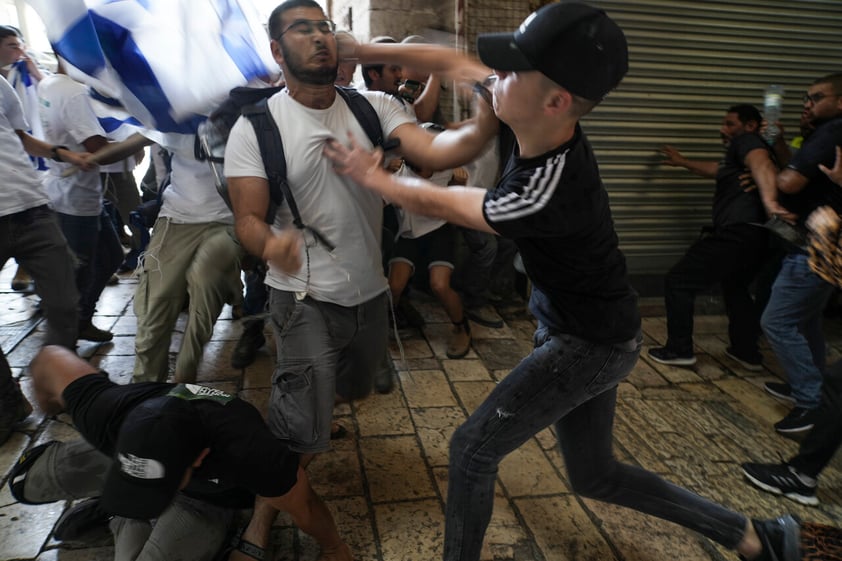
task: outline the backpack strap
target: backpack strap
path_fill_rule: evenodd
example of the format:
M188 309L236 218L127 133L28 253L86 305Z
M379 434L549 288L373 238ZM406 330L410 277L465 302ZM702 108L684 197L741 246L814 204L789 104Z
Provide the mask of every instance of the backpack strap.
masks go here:
M360 92L353 88L336 86L337 92L344 100L365 132L374 147L382 147L384 143L383 134L379 117L369 101Z
M276 123L270 114L266 97L254 104L242 108L242 115L248 118L254 128L268 180L270 199L278 207L285 199L290 209L294 224L298 229L310 231L316 239L330 251L334 250L335 246L329 241L316 229L306 225L302 221L300 213L287 181L287 170L282 139ZM273 214L270 209L265 220L271 224Z

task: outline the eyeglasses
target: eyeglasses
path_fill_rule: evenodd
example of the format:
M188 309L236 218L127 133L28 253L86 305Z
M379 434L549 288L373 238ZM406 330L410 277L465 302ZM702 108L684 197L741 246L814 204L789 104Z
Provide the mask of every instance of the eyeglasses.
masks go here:
M803 97L803 103L806 104L809 102L813 103L814 105L819 103L822 100L827 97L842 97L842 94L826 94L822 92L818 92L813 94L805 94Z
M327 20L309 20L301 19L295 21L280 33L275 39L278 40L285 34L290 31L303 35L311 35L317 31L322 34L330 34L334 33L336 29L336 25L333 21Z

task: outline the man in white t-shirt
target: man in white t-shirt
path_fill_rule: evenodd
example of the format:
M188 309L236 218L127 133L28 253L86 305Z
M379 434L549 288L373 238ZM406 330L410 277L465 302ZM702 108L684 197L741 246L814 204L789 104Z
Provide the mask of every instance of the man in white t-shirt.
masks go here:
M288 204L281 204L271 228L264 220L269 204L268 182L254 131L249 121L242 119L231 130L225 156L225 168L236 221L237 236L247 251L269 262L270 307L279 355L269 404L268 423L275 436L286 439L306 464L314 454L328 450L334 396L355 400L371 393L374 372L385 352L387 324L387 282L383 275L380 250L382 200L336 174L321 152L330 137L346 141L349 133L370 147L368 137L334 87L338 56L333 22L328 21L320 5L312 0L289 0L274 9L269 21L272 51L285 76L287 88L270 98L267 105L280 130L286 154L288 183L305 225L320 232L335 248L319 242L310 230L292 230ZM384 137L399 140L405 155L438 169L453 168L471 159L497 127L490 113L483 119L469 121L462 128L434 136L420 128L392 97L380 92L362 92L379 116ZM243 538L263 546L268 536L261 529L256 515Z
M94 326L92 320L96 304L103 290L123 259L122 248L111 220L103 205L102 186L98 170L79 171L63 177L70 164L57 163L51 166L46 176L45 185L53 210L57 213L62 231L77 259L76 284L79 291L79 338L94 341L110 341L113 333ZM45 138L53 144L66 146L78 151L95 152L108 144L106 134L92 110L87 89L66 75L60 64L58 73L47 77L40 82L38 89L41 116Z
M57 223L55 215L47 206L49 199L42 187L42 178L32 165L27 152L31 155L69 161L79 165L86 165L81 157L62 147L54 147L27 134L28 125L19 99L7 81L0 77L0 175L3 179L3 187L0 191L0 269L12 256L31 273L36 282L36 290L42 301L41 306L47 320L46 344L59 345L74 349L77 338L77 308L78 294L75 286L72 255ZM31 409L13 379L9 366L0 348L0 445L8 438L14 423L26 417Z
M171 183L164 190L163 203L142 263L134 304L137 321L137 333L135 341L136 360L133 381L166 381L169 373L168 359L171 336L179 315L189 297L188 318L175 366L175 381L184 383L195 381L204 346L210 340L215 322L226 302L234 302L242 298L239 263L242 253L233 231L233 215L216 189L212 171L208 163L194 158L195 135L167 134L162 144L172 155Z

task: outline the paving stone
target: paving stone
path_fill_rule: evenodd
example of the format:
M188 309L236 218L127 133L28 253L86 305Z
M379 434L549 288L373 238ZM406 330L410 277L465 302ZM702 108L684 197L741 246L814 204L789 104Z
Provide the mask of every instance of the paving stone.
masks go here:
M416 561L420 559L441 559L443 551L444 518L439 500L423 500L422 501L400 502L375 505L374 509L377 532L383 559L394 561Z
M351 497L338 499L330 499L326 501L335 519L341 535L350 548L356 561L379 561L378 550L378 542L374 533L374 512L371 510L363 497Z
M469 414L476 410L494 388L496 384L492 382L457 382L452 384L457 393L459 401L460 401Z
M458 381L469 381L486 380L490 379L490 375L487 369L480 360L443 360L442 365L449 380L453 382Z
M32 559L38 556L63 508L62 502L45 505L23 505L18 502L0 509L0 534L3 538L0 542L0 559Z
M500 340L487 340L475 341L473 346L479 356L487 368L492 369L513 369L532 349L531 344L511 339L502 339Z
M611 544L621 553L623 559L627 561L649 561L657 559L679 559L683 561L710 561L717 558L711 556L708 545L698 534L673 524L667 524L656 518L622 507L588 499L583 499L585 506L601 521L603 529L610 537Z
M426 470L413 469L408 471L405 466L423 466L423 456L415 437L374 437L361 439L360 446L364 459L363 464L373 503L377 503L434 497L435 493Z
M461 408L455 407L438 407L436 408L415 408L411 411L417 434L422 446L426 459L427 464L433 467L448 466L448 451L449 443L455 429L465 421L465 415Z
M555 496L518 499L514 501L534 537L536 543L545 559L572 561L610 561L616 559L609 545L591 521L574 496Z
M446 378L442 371L412 371L399 373L402 388L410 407L444 407L458 405Z
M402 344L404 356L409 359L433 357L433 352L428 342L424 339L418 338L402 340ZM400 349L396 343L392 341L389 348L392 358L396 360L401 359Z
M317 455L307 468L309 480L318 495L324 497L339 497L362 496L364 491L359 461L352 438L347 438L340 441L331 441L332 452Z
M356 404L356 417L361 436L410 435L414 433L414 428L409 411L402 398L400 393L396 391L388 395L374 395Z
M530 439L519 448L508 455L500 462L498 476L510 497L520 497L569 492L565 482L553 472L553 466L535 439Z

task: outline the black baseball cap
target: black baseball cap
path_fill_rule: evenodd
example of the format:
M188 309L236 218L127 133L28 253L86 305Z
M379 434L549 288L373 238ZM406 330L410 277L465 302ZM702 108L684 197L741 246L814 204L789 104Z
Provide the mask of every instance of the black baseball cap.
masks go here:
M618 85L628 70L628 50L624 33L614 21L601 9L575 2L561 2L547 5L532 13L514 33L483 34L478 37L478 54L482 62L493 69L504 71L537 70L575 95L594 101L599 101Z
M106 512L128 518L147 519L158 517L173 500L188 469L207 445L202 425L188 401L175 396L161 396L146 401L134 408L126 417L121 427L116 446L114 463L107 477L100 501L101 506Z

